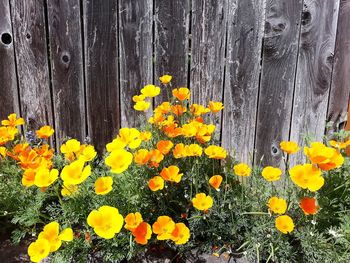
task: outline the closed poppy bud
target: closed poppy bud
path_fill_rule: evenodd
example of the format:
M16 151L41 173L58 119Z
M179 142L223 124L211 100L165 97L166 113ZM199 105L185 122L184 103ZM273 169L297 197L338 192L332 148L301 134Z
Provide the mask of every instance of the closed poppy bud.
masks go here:
M209 180L209 184L215 189L219 191L219 188L221 184L223 179L222 176L219 175L216 175L212 176Z

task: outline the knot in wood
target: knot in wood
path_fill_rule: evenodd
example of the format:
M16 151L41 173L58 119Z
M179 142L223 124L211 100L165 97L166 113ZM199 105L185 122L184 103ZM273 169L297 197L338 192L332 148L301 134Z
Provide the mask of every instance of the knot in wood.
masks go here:
M12 35L10 34L11 33L5 32L1 34L1 43L7 46L11 44L12 42Z

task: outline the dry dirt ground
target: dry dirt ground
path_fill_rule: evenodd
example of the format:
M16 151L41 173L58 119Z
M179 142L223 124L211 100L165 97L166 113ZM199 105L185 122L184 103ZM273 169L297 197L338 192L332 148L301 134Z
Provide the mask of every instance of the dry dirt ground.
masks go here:
M151 253L147 254L147 256L141 256L131 261L131 263L195 263L206 263L204 262L213 263L248 263L250 262L240 259L231 259L225 255L223 255L219 258L212 255L204 254L199 254L194 251L194 252L187 256L186 260L171 260L175 256L170 254L165 253L160 256L158 255L154 255ZM17 246L13 245L9 239L5 238L0 239L0 263L26 263L30 262L27 253L27 248L30 242L28 239L22 242ZM49 263L50 261L48 258L41 263ZM96 260L92 263L102 263L104 262Z

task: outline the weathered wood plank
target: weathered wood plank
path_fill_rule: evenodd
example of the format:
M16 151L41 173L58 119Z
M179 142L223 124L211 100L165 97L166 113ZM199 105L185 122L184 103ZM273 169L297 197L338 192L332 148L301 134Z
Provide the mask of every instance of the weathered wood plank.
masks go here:
M194 0L192 3L191 50L190 88L192 93L192 102L208 105L209 100L222 102L223 98L224 68L225 62L226 30L227 30L228 8L228 0L222 0L218 1L212 0ZM221 112L216 120L217 127L216 135L220 135L221 119Z
M155 79L157 84L159 82L158 78L165 74L169 74L173 76L172 83L173 87L187 87L188 71L189 25L190 5L190 0L179 0L171 1L155 0L155 71ZM161 95L156 98L157 103L167 100L167 92L163 91Z
M291 131L291 139L303 144L303 137L307 134L314 136L316 140L321 140L324 134L331 76L332 65L335 42L336 28L338 16L339 0L332 1L314 0L305 0L302 15L301 34L299 48L298 66L297 71ZM292 163L303 159L302 151L291 157Z
M80 13L80 7L79 0L70 1L53 0L48 2L48 21L51 63L51 73L53 90L54 108L56 131L56 140L58 144L62 143L63 139L68 136L81 140L85 138L86 134L84 90L82 47Z
M120 109L119 94L118 61L118 35L117 30L118 26L118 6L117 1L107 0L103 1L92 0L88 1L84 1L84 35L86 87L88 115L88 134L99 153L103 151L106 143L112 140L120 126L120 118L119 113Z
M18 96L17 85L16 70L15 65L14 50L12 28L10 13L9 1L0 1L0 95L0 120L5 119L10 113L15 112L19 114Z
M144 113L136 112L133 108L132 96L140 93L140 90L144 85L152 83L153 77L153 67L152 63L153 57L152 28L153 14L153 0L120 0L119 9L119 28L120 34L119 41L120 63L120 85L121 107L121 123L122 127L128 126L130 127L135 126L138 122L139 116Z
M334 56L334 62L332 78L332 83L330 93L330 99L328 108L327 121L333 121L333 130L336 131L344 127L346 120L350 91L350 0L340 0L339 14L337 32L336 44Z
M45 19L44 10L44 0L36 1L32 0L24 1L19 1L11 0L12 21L13 25L15 49L17 65L21 110L22 114L28 125L28 130L33 130L43 125L49 125L54 126L53 117L49 75L47 44Z
M230 2L229 7L228 37L227 50L224 104L225 106L223 118L222 139L223 146L230 150L231 154L234 152L238 160L249 162L254 149L254 142L258 91L260 70L261 50L265 12L265 7L266 1L256 0L250 0L248 1L238 1L237 7Z
M262 70L259 95L258 114L256 133L256 141L255 145L257 152L255 160L258 163L263 156L263 165L284 166L281 162L282 154L279 144L282 140L288 140L289 138L291 116L293 101L293 94L294 88L300 30L301 16L303 6L301 0L292 1L288 0L267 0L264 43L263 50Z

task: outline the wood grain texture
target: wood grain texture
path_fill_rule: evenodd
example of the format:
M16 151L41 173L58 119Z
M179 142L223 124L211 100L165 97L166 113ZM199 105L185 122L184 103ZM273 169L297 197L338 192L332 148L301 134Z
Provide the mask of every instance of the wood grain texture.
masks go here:
M10 113L15 112L19 115L19 108L17 86L16 70L15 65L14 50L13 39L12 26L11 22L9 0L0 1L0 95L0 120L5 119Z
M100 1L94 0L84 1L84 28L85 66L86 86L88 117L88 134L96 148L101 153L105 148L105 144L110 141L116 134L120 126L120 118L119 113L120 109L119 100L118 56L118 37L117 33L118 17L118 8L117 1L110 0Z
M336 32L336 28L338 16L339 0L330 1L316 0L305 0L303 9L301 25L301 32L297 72L292 121L291 130L291 139L303 145L303 138L306 134L314 136L316 140L321 140L325 130L325 126L330 84ZM303 159L302 151L292 156L291 161L294 163Z
M85 138L86 134L84 91L82 47L80 13L80 7L79 0L50 0L48 3L48 22L50 46L51 70L54 103L54 107L56 131L56 141L61 144L67 136L81 140Z
M333 121L332 130L337 131L340 129L344 128L347 118L347 114L350 92L350 0L340 0L339 14L337 30L336 44L334 56L334 62L332 78L332 83L330 93L330 97L327 117L327 121Z
M133 108L132 96L139 94L144 85L149 84L153 82L153 66L152 62L153 58L152 28L153 14L153 0L120 0L119 12L120 16L119 23L120 36L119 37L120 67L120 83L121 105L121 123L122 127L135 127L139 122L139 118L144 113L136 112Z
M253 153L258 92L260 70L261 50L265 12L265 1L257 0L250 0L248 1L238 1L237 5L229 4L228 38L227 45L227 51L224 102L225 107L223 116L222 137L222 145L235 154L238 160L248 162Z
M223 98L224 69L225 61L226 34L228 14L228 0L194 0L192 3L191 48L190 88L192 93L192 102L208 105L209 100L222 102ZM221 111L215 121L217 125L216 135L220 135L221 121Z
M26 121L28 130L34 130L43 125L54 125L53 120L52 104L50 86L47 45L46 30L44 10L44 0L36 1L32 0L24 1L19 1L11 0L11 6L16 56L21 109L22 114Z
M283 162L281 162L282 154L279 144L282 140L289 141L290 124L293 101L293 97L300 30L301 15L303 6L301 0L294 1L286 0L267 0L263 53L262 68L259 96L258 115L256 133L256 141L255 146L257 151L255 160L258 164L263 156L262 165L270 165L278 167L283 166Z
M188 66L189 30L190 0L179 0L171 1L155 0L155 51L155 82L159 83L159 77L165 74L169 74L173 76L172 85L174 87L187 87L188 71ZM161 95L155 98L157 103L168 100L167 92L163 91Z

